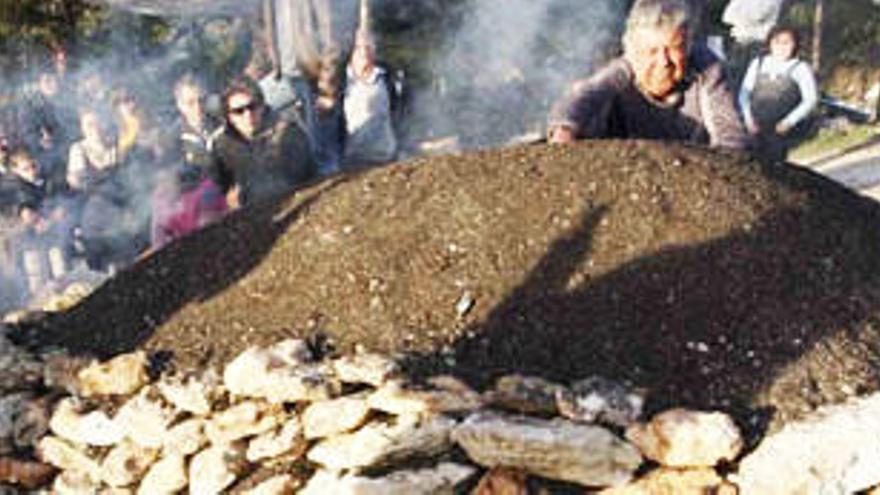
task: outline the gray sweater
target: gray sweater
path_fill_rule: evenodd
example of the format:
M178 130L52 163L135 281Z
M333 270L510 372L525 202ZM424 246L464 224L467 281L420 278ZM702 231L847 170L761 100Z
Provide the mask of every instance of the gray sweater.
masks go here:
M722 65L707 49L697 49L690 56L688 73L680 88L663 102L642 93L635 84L633 72L628 62L622 58L615 59L593 76L573 83L564 96L554 104L549 119L549 127L569 126L577 138L632 138L682 141L734 149L745 149L748 145L748 138L734 102L734 97L727 86Z

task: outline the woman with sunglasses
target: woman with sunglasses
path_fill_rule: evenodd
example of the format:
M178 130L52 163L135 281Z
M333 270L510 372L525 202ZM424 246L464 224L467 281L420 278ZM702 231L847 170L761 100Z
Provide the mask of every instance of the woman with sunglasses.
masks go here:
M279 118L269 111L259 87L249 79L241 78L232 83L224 93L222 100L225 118L224 128L212 144L213 170L215 181L226 194L228 205L233 208L264 198L285 193L316 175L317 170L305 131L292 122Z

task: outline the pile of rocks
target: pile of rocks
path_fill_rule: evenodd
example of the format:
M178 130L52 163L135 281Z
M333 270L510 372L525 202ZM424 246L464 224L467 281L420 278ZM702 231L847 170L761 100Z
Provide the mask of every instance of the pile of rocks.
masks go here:
M596 377L567 386L516 375L501 378L492 389L480 394L452 376L437 376L417 385L406 380L393 358L365 352L319 360L306 341L286 340L270 347L248 349L220 370L193 372L169 369L153 378L155 366L142 351L78 368L64 387L71 394L43 400L42 419L23 423L23 412L0 415L0 447L21 453L33 444L38 461L17 459L17 474L30 473L29 478L9 475L9 462L0 465L1 481L25 488L42 487L52 493L174 493L329 494L428 494L467 490L477 494L525 493L530 485L553 480L607 495L734 493L819 493L844 493L880 482L876 445L846 448L854 436L880 438L880 428L865 418L880 417L880 396L856 405L839 406L836 413L815 418L810 429L837 439L833 443L795 426L765 440L757 450L740 460L744 443L734 422L726 414L672 409L640 423L642 397L619 384ZM14 369L12 360L35 376L49 367L1 340L2 370ZM843 436L840 425L858 420L859 430ZM823 443L836 449L834 465L823 451ZM19 379L43 382L47 380L23 374ZM792 454L810 444L809 453ZM14 399L4 395L2 408ZM796 485L807 491L786 491Z

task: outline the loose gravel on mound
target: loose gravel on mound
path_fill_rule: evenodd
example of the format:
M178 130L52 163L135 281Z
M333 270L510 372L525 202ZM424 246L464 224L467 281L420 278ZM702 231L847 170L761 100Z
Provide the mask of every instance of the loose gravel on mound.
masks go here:
M880 343L880 210L878 206L809 171L792 167L763 168L738 156L661 143L605 141L558 147L533 146L424 159L327 180L283 200L237 212L218 224L156 253L108 282L80 305L29 330L40 344L63 345L77 351L110 355L138 347L171 352L182 367L220 364L246 347L294 335L327 335L339 350L359 344L374 350L407 353L413 373L451 371L482 387L508 372L530 373L566 383L595 373L645 388L651 410L671 405L725 409L744 422L770 417L783 422L821 404L878 388L877 360Z

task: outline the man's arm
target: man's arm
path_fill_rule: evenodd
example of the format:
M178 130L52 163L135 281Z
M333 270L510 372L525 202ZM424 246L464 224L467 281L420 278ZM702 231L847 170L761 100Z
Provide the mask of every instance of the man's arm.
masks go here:
M617 60L613 62L592 77L572 83L565 94L553 105L548 120L548 139L552 142L562 143L577 139L606 137L608 130L608 117L615 95L630 77L624 61Z
M740 88L738 96L738 101L739 107L742 113L744 122L747 130L752 133L756 133L758 130L751 111L751 96L756 83L758 72L758 67L760 63L760 58L755 58L750 64L745 75Z

